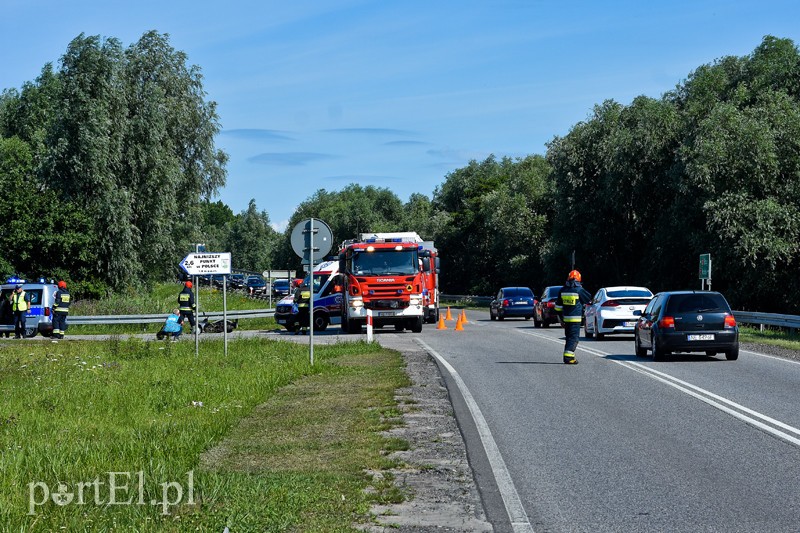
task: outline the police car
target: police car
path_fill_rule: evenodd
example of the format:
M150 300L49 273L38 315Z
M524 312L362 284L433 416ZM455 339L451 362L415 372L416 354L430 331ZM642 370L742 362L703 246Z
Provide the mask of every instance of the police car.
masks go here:
M341 320L341 311L342 295L333 290L338 279L338 261L325 261L314 267L314 331L324 331L329 324L339 324ZM289 295L280 300L277 304L274 316L276 322L284 327L290 332L294 332L298 326L298 319L297 310L293 308L294 298L291 289ZM305 282L309 281L307 276Z
M24 292L30 296L30 307L26 316L26 326L25 337L33 337L38 333L47 337L51 336L53 331L52 316L52 307L54 303L55 294L58 289L54 282L48 282L42 278L35 282L29 282L23 279L15 278L10 278L4 284L0 285L0 294L4 300L9 294L14 292L17 285L21 285ZM9 324L0 324L0 332L14 332L14 323Z

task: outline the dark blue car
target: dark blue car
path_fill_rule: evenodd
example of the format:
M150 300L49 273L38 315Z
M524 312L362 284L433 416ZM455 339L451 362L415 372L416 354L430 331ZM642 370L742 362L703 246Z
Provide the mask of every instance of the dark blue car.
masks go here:
M533 317L534 307L534 295L531 289L527 287L506 287L499 290L496 297L490 304L490 320L503 320L508 317L519 317L529 321Z

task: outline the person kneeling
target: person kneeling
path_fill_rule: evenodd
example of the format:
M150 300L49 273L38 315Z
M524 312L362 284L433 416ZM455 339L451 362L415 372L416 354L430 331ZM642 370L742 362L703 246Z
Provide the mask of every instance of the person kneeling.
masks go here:
M171 336L174 341L178 340L183 330L183 319L181 318L179 309L173 309L162 328L157 334L157 339L160 340Z

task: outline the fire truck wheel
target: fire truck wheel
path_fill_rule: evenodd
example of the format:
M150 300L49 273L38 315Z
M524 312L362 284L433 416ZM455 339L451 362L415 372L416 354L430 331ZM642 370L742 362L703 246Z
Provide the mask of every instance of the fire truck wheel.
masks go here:
M393 328L397 331L404 331L405 327L403 324L395 324Z
M418 333L422 332L422 328L423 324L422 317L418 317L412 324L411 328L410 328L412 332L417 333Z
M361 325L358 321L354 320L349 320L348 318L347 323L347 332L351 334L360 334L361 332Z

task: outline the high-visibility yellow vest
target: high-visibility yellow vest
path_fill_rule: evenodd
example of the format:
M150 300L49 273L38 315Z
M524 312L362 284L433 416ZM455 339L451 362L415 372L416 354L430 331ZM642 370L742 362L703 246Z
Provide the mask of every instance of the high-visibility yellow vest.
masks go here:
M26 293L23 291L19 293L13 293L12 298L12 311L27 311L29 307L28 303L25 299Z

